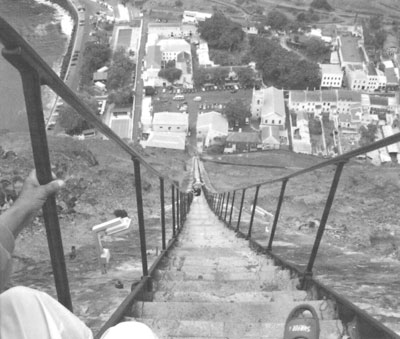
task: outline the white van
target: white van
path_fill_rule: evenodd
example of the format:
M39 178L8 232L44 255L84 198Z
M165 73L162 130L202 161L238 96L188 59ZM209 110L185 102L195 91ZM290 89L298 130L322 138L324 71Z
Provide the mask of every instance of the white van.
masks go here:
M197 97L193 98L193 101L198 102L202 100L201 96L195 96Z
M184 95L177 94L179 95L175 95L173 98L173 100L180 101L186 100L185 99Z

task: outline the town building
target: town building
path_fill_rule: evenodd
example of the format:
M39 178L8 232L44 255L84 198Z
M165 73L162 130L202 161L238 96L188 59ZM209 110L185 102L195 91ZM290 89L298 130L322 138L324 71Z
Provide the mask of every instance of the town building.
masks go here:
M346 68L346 72L347 87L352 90L365 91L373 92L381 89L386 87L386 82L381 71L378 75L378 71L372 63L366 65L357 65L349 64L344 68Z
M168 81L158 76L161 69L170 61L175 61L175 67L182 71L182 76L174 83L182 85L185 88L193 88L193 77L190 44L183 39L177 38L162 39L158 40L158 36L154 34L148 36L148 41L146 47L146 55L144 59L144 65L143 80L145 86L151 86L155 87L166 86Z
M322 64L320 65L321 69L321 87L324 88L340 88L342 87L343 77L343 72L341 68L338 64Z
M294 123L292 122L291 130L292 134L292 141L293 151L297 153L301 153L310 154L312 153L312 149L310 135L308 117L306 113L299 112L296 116L296 119Z
M227 119L220 113L213 111L205 113L199 114L197 117L196 132L197 130L197 140L201 140L204 147L209 147L216 144L222 144L224 140L228 134L228 128L229 128Z
M132 107L117 107L119 106L110 108L110 119L109 126L119 137L123 139L127 139L132 140L133 126L132 111Z
M253 92L251 106L251 115L252 119L260 119L261 125L271 125L284 126L286 117L285 109L285 105L283 91L274 87L269 87L267 88L260 88L259 90L253 89Z
M202 22L212 17L212 14L210 13L201 12L193 11L187 11L187 10L183 12L182 23L186 23L197 24L200 22Z
M246 152L257 151L260 147L261 141L259 133L255 132L229 132L227 137L225 146L224 153L231 153Z
M151 147L184 150L186 146L186 136L188 132L188 115L184 113L168 112L159 112L153 114L152 129L147 140L140 141L143 147Z

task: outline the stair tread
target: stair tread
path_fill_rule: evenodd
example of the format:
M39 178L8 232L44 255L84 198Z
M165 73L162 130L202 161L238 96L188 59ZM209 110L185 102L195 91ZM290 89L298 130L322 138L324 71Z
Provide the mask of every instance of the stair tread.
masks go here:
M243 302L239 303L223 302L205 302L201 303L183 302L138 302L133 305L133 316L144 318L152 318L157 314L157 318L161 318L187 320L211 320L222 321L228 318L230 321L253 322L265 322L268 318L268 322L284 321L291 310L296 306L305 302L292 301L283 303L279 302ZM317 311L320 317L324 319L335 319L334 306L323 300L320 301L307 301L307 303L313 306Z
M186 338L262 338L274 339L277 338L281 339L284 331L285 321L276 323L260 322L248 322L216 321L188 320L155 319L143 318L136 318L135 320L147 324L160 338L169 338L173 337ZM341 322L336 320L320 320L320 325L321 333L320 338L329 339L336 339L341 338L341 334L343 330Z

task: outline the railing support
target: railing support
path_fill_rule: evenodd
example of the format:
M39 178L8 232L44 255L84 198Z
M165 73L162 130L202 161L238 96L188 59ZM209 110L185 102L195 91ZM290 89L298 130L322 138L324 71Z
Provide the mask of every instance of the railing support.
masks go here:
M330 190L325 206L314 244L309 260L305 273L305 276L312 276L312 271L314 263L325 228L333 201L343 168L346 162L339 162L337 166ZM303 280L302 284L304 288L305 279Z
M176 235L176 223L175 204L175 188L173 184L171 186L171 191L172 209L172 225L173 237L177 236Z
M19 50L15 51L11 51L3 50L4 57L17 68L21 76L26 107L34 161L37 179L41 185L47 184L53 180L52 176L48 146L43 111L41 96L41 80L37 72L30 66L24 62ZM65 261L56 203L55 195L52 195L47 199L42 208L48 244L58 300L62 304L68 309L72 311L72 304Z
M272 250L272 245L274 238L275 233L279 217L281 208L283 202L285 191L286 185L288 180L287 179L282 181L281 191L280 194L276 210L274 218L273 225L271 229L271 233L269 239L267 250L270 251Z
M260 187L260 185L259 184L256 188L255 195L253 203L253 207L250 222L247 236L246 238L247 240L251 238L252 228L254 219L255 211L257 205L258 195Z
M230 228L231 224L231 223L233 211L235 199L236 191L233 191L233 195L231 205L230 215L229 219L229 223L228 224Z
M225 197L225 193L222 194L222 199L220 207L218 213L218 218L221 219L222 219L223 207L224 207Z
M181 212L180 207L180 193L179 188L176 188L176 202L177 204L176 209L177 229L179 233L180 228L181 224L180 226L181 217L180 212Z
M160 182L160 194L161 212L160 210L161 216L161 221L162 241L162 249L165 250L166 248L166 239L165 220L165 207L164 188L164 179L161 177L159 178Z
M237 233L239 230L239 229L241 218L243 207L245 195L246 189L243 189L242 192L242 194L240 206L238 218L237 222L236 231Z
M228 192L227 196L226 205L224 217L224 222L226 222L226 218L227 214L228 206L230 198L230 192Z
M140 166L140 162L137 158L133 157L132 158L134 166L135 182L135 186L137 205L138 222L139 226L140 243L141 249L142 269L144 277L148 276L147 250L146 247L145 226L144 219L143 204L142 187Z

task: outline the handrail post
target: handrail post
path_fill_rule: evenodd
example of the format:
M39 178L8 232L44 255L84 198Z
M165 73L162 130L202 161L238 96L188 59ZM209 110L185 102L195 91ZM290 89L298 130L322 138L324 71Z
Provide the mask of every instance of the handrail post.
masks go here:
M247 236L246 238L247 240L251 238L251 235L254 218L256 206L257 206L258 195L260 187L260 185L257 185L254 199L253 203L253 207L250 222Z
M139 229L140 240L141 252L142 266L143 276L148 276L147 250L146 249L145 225L144 220L143 204L142 187L140 165L140 161L136 157L132 157L133 162L134 166L135 182L135 187L137 204L137 208Z
M273 225L271 231L267 248L268 252L272 250L272 245L276 229L279 217L282 204L284 198L285 190L288 179L286 179L282 181L282 183L281 190L277 206L274 218Z
M239 230L239 229L241 218L243 207L245 195L246 189L243 189L242 192L241 202L239 212L237 223L236 230L237 233Z
M218 217L218 212L220 208L222 194L218 194L217 206L216 207L215 213Z
M176 188L176 204L177 202L176 211L177 227L178 233L180 229L180 222L181 218L180 211L180 193L179 188Z
M226 222L226 218L227 214L228 206L230 198L230 192L228 192L226 203L226 205L224 217L224 222Z
M164 180L161 176L159 179L160 181L160 193L161 213L161 221L162 241L162 249L165 250L166 248L166 239L165 220L165 207L164 188Z
M233 191L233 195L232 200L230 213L229 222L228 224L230 228L231 224L231 223L233 211L235 199L236 191Z
M223 193L222 198L221 204L218 212L218 217L221 221L222 217L223 209L225 198L225 193Z
M43 111L41 96L41 80L37 72L29 66L24 66L18 67L13 63L20 73L23 87L32 149L37 178L40 184L43 185L53 181L52 176L49 153ZM55 194L48 197L42 208L45 227L57 295L59 302L72 312L72 304L65 261L56 203ZM18 63L19 55L14 54L9 58L15 58L14 62Z
M173 184L171 186L171 191L172 209L172 225L173 237L177 236L176 235L176 223L175 206L175 188Z
M313 266L319 247L325 228L326 224L335 195L336 191L340 178L343 168L346 162L338 163L328 196L323 213L316 237L313 247L305 273L305 276L312 276L312 272ZM302 284L304 288L305 279L303 280Z

